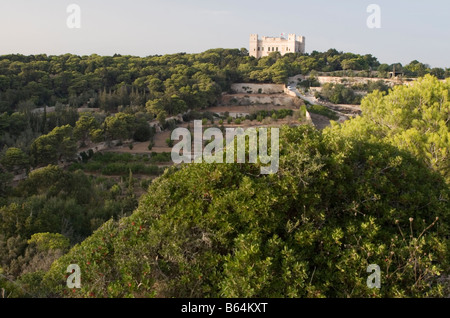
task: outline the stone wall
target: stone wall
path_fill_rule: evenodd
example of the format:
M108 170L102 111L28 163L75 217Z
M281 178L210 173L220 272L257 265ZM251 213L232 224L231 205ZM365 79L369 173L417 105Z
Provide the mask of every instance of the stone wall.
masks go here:
M393 86L400 83L396 80L377 78L372 78L344 77L346 78L340 77L319 76L318 79L321 85L327 83L342 84L346 85L365 84L369 82L376 82L380 80L384 81L386 85Z
M264 84L242 83L234 83L236 84L232 84L231 89L232 93L239 94L279 94L284 92L285 86L281 84Z
M321 85L328 83L348 85L365 84L369 82L376 82L381 80L385 82L385 84L391 87L395 85L399 85L403 84L405 85L409 85L415 81L413 80L404 79L403 81L399 79L389 79L381 78L373 77L375 78L369 77L344 77L322 76L318 76L317 79ZM290 85L296 86L299 79L304 80L309 76L299 75L294 77L290 78Z
M269 95L263 94L249 94L241 96L233 95L223 95L221 100L220 105L225 106L240 106L261 105L265 105L270 104L276 106L285 106L289 107L302 105L298 99L285 94L273 94Z

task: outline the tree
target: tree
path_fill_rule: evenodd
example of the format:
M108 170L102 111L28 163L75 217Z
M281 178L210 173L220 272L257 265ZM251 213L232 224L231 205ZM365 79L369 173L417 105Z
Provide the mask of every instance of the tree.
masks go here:
M76 123L74 130L74 135L77 140L80 140L83 146L87 141L88 139L92 139L94 133L100 126L96 119L95 118L91 113L85 113L81 115L79 119Z
M391 71L391 67L387 64L382 64L378 67L377 72L378 70L378 77L382 78L386 78L388 76L388 72Z
M84 297L90 293L102 297L230 297L426 297L440 296L440 283L435 278L446 271L449 264L446 249L448 243L450 202L446 200L449 190L443 179L407 153L387 144L345 137L326 131L322 133L306 126L282 129L280 141L282 149L279 172L275 175L262 176L258 174L260 164L198 164L170 170L153 182L138 208L132 215L117 222L110 221L86 240L56 262L44 279L51 292L60 296L64 289L59 282L65 273L67 263L95 264L95 271L85 270L82 288L68 297ZM382 270L383 289L368 289L366 270L370 264L379 264ZM101 247L102 254L91 252Z
M362 116L345 123L341 129L336 129L340 134L356 136L360 138L378 139L398 147L413 154L431 168L439 172L450 182L450 131L448 123L449 102L447 97L450 86L450 81L441 82L435 77L428 75L415 82L410 86L396 86L387 94L377 91L364 98L361 104Z
M12 182L13 176L11 173L3 172L0 168L0 205L1 207L3 203L4 205L5 200L4 198L6 197L9 191L10 185L11 180Z
M325 83L320 93L320 97L331 102L335 104L360 104L360 99L351 88L348 88L341 84Z
M69 125L54 128L49 134L41 136L32 143L30 151L33 159L32 162L34 166L51 164L55 164L62 160L70 160L74 158L77 148L76 140L73 135L73 128Z
M358 61L355 59L345 59L347 60L343 60L341 63L343 70L357 70L358 68Z
M113 116L107 117L104 123L106 138L110 140L114 140L117 139L122 141L128 139L132 138L133 135L135 118L133 115L124 113L118 113Z
M415 60L403 67L403 70L406 76L418 77L422 77L429 73L429 66L419 62L420 61Z
M7 149L5 155L0 159L0 163L10 172L20 171L24 170L28 170L30 166L30 161L28 155L24 153L21 149L12 147Z
M142 118L143 119L136 119L136 123L134 128L134 132L133 139L136 141L140 142L144 142L150 140L153 136L153 131L149 124L146 120Z
M35 244L38 250L43 251L53 250L57 249L64 250L68 249L70 246L70 240L61 234L57 233L50 233L34 233L31 237L27 242L29 244Z
M445 70L441 68L433 68L432 70L431 68L430 74L438 78L439 79L444 79L445 77Z
M166 123L167 113L164 111L160 111L162 112L159 112L156 118L158 121L161 127L164 127Z
M381 92L385 92L387 93L389 89L389 86L385 84L386 83L382 80L378 80L380 81L373 81L369 82L367 90L368 93L371 93L375 91L375 90L379 90Z

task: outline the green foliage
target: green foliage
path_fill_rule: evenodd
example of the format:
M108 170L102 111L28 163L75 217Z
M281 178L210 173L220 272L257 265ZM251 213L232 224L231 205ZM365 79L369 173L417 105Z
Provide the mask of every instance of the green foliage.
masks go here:
M29 178L19 183L18 187L12 190L10 195L0 207L0 267L8 278L7 282L0 278L0 282L11 297L45 297L47 289L40 282L52 263L63 255L74 243L81 242L96 229L109 219L116 219L120 216L128 214L135 209L137 203L133 193L128 192L133 189L127 181L127 186L118 187L120 191L110 192L115 183L106 179L91 179L80 171L72 172L65 171L54 165L30 172Z
M309 105L307 108L308 111L312 113L322 115L329 118L330 119L334 120L338 120L339 118L339 116L334 112L325 106L319 105L315 104L317 105Z
M407 65L382 65L372 56L333 51L281 55L275 52L264 58L254 60L246 51L217 49L198 54L177 54L142 58L116 55L112 57L64 55L0 56L0 191L0 285L9 297L334 297L441 297L444 290L437 279L448 274L449 200L449 81L437 81L448 76L448 71L414 61ZM149 190L132 216L118 219L131 213L137 205L134 174L159 175L163 169L147 163L170 162L170 153L146 155L81 153L81 163L75 163L66 171L51 165L34 171L15 188L10 188L13 173L28 169L30 162L34 167L74 160L78 143L123 140L148 141L154 133L147 123L156 118L163 129L173 129L176 122L165 118L193 109L182 118L206 119L214 123L214 114L198 111L216 104L222 92L229 90L232 83L247 81L285 83L290 75L310 75L308 86L313 84L317 71L353 75L375 76L370 70L378 69L378 76L386 76L393 68L407 76L421 76L432 73L409 87L395 87L391 92L382 81L351 88L339 84L324 86L323 97L335 103L358 103L354 88L373 92L362 101L363 116L320 132L307 127L282 129L280 169L276 175L259 176L260 164L214 165L203 164L171 169L155 181L145 180L140 186ZM64 284L67 264L80 263L83 273L83 289L68 294ZM368 264L379 264L382 269L382 289L373 291L365 286ZM83 114L79 117L76 108L81 106L95 107L116 114L105 119L97 115ZM293 115L286 110L256 113L247 119L282 118ZM111 178L87 176L80 170L123 176L118 183ZM309 110L337 119L329 109L313 105ZM69 244L79 243L65 256ZM55 112L48 111L47 105L55 105ZM228 124L234 120L226 114Z
M74 136L84 144L89 138L91 139L97 140L99 136L96 136L97 131L100 127L100 125L94 116L90 113L85 113L80 116L78 121L76 122L74 130Z
M321 85L317 78L318 77L311 76L307 78L307 79L300 82L299 82L298 86L305 88L316 87L320 87Z
M18 148L8 148L5 153L0 159L0 162L7 171L12 172L18 170L28 170L30 165L30 161L28 155Z
M430 67L416 60L415 60L403 67L403 71L406 76L415 77L422 77L430 73Z
M132 115L124 113L118 113L113 116L108 117L105 119L104 126L106 136L108 140L119 140L123 141L124 140L131 139L133 135L135 121L135 117Z
M369 93L371 93L377 90L381 92L385 92L387 93L389 89L389 86L385 84L385 82L381 80L375 82L371 81L367 86L367 90L365 90Z
M51 132L38 138L32 143L30 151L33 159L33 166L52 164L56 164L61 160L69 160L73 159L76 153L77 147L76 141L73 135L73 128L69 125L54 128Z
M70 240L61 234L57 233L50 233L34 233L31 237L27 242L29 244L35 244L39 251L45 251L59 249L64 250L69 248L70 244Z
M287 54L283 56L276 52L267 57L256 59L237 49L215 49L197 54L178 54L142 57L117 55L113 56L80 56L68 54L58 56L36 55L0 55L0 113L6 112L11 113L20 109L32 109L46 105L65 105L57 110L58 114L50 113L46 114L46 124L49 130L67 124L73 125L77 119L76 106L98 107L107 112L116 112L120 106L146 107L156 116L163 110L169 115L182 113L188 109L201 109L215 104L223 91L229 90L232 83L248 81L286 83L288 77L299 74L307 75L313 72L366 72L377 69L385 75L393 69L393 65L381 65L376 58L369 54L364 55L342 52L332 49L325 52L314 51L310 54ZM428 65L415 61L407 65L396 64L396 71L404 71L406 76L421 76L430 73L441 78L447 77L446 70L439 68L430 69Z
M439 172L450 182L450 134L448 120L450 105L449 99L450 81L442 82L429 75L408 86L397 86L387 95L377 91L367 96L361 104L363 115L346 123L340 128L336 129L337 133L347 136L355 136L371 140L380 140L408 151L421 160L429 167Z
M160 175L160 170L158 166L150 165L146 165L139 163L132 163L128 164L118 163L110 163L100 168L102 175L127 175L130 170L134 173L138 174L153 175Z
M83 164L79 163L73 164L70 169L71 171L82 170L89 172L99 172L104 175L111 176L126 175L131 171L136 174L153 175L158 175L163 172L155 165L149 165L148 163L168 162L171 161L170 153L165 153L154 155L152 155L151 159L146 155L135 155L128 153L118 153L108 152L102 153L98 152L93 155L89 162Z
M376 90L383 92L388 93L390 87L386 84L384 80L380 80L376 81L367 81L367 83L354 85L351 88L355 90L359 90L364 91L368 93L372 93Z
M153 137L155 133L153 129L152 129L147 121L142 119L143 120L140 120L135 124L134 129L133 139L138 142L143 142L148 141Z
M152 152L150 161L153 163L160 163L167 162L171 162L171 153L169 152L158 153Z
M167 113L164 111L160 111L157 116L156 118L158 121L161 127L164 127L165 126L166 122Z
M85 241L54 263L44 280L50 292L69 297L180 297L422 297L439 295L439 287L434 279L448 269L449 189L442 178L407 153L386 144L343 137L325 130L324 134L306 126L282 129L280 168L276 175L259 176L259 165L243 164L236 165L204 164L189 165L181 169L173 168L153 182L134 214L117 222L110 221ZM81 290L65 295L62 283L67 264L81 264L84 277ZM369 264L380 264L382 271L383 289L368 290L366 270Z
M167 138L166 141L167 146L169 147L173 147L174 143L174 142L171 138Z
M331 102L335 104L360 104L361 98L360 96L356 95L353 89L343 86L345 85L339 84L327 83L324 84L320 93L320 97Z
M56 103L55 107L53 112L44 112L43 119L43 124L44 126L41 132L46 133L52 130L56 127L68 125L75 127L76 123L79 118L78 112L76 108L68 106L64 106L60 103Z
M251 120L255 120L255 119L261 122L264 118L271 117L274 119L283 119L289 116L293 116L294 111L290 109L278 109L274 110L262 110L252 113L247 119Z
M13 176L11 173L5 172L0 169L0 206L2 206L8 193L10 188L10 184L13 178Z

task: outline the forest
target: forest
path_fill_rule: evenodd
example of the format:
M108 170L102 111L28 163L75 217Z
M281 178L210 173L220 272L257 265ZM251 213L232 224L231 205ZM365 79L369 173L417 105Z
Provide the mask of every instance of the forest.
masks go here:
M0 56L0 288L9 297L426 297L450 295L450 286L444 281L449 273L450 153L450 84L449 69L430 68L416 60L405 66L380 64L374 56L333 51L280 55L276 53L261 59L250 58L246 49L214 49L202 53L143 57L123 56L82 56L10 55ZM152 157L141 158L83 153L82 160L75 160L79 148L86 143L119 140L149 141L155 133L148 122L156 119L165 124L165 118L191 110L200 111L216 104L222 92L228 92L232 83L241 82L285 83L290 76L315 72L381 72L391 71L394 67L410 76L419 78L414 84L386 90L375 87L361 102L362 116L320 131L308 126L284 127L281 131L280 169L276 175L260 176L258 164L204 164L173 167L160 171L141 162L152 163ZM380 264L385 288L373 291L367 288L365 270L369 264ZM70 290L65 285L66 269L69 264L79 264L83 272L83 288ZM133 175L138 172L158 176L153 182L138 184ZM120 181L89 175L89 171L99 171L104 175L121 171ZM136 186L146 191L139 201L134 195ZM20 173L27 173L27 178L15 184L12 180ZM78 112L79 108L98 111ZM62 162L73 164L64 168Z

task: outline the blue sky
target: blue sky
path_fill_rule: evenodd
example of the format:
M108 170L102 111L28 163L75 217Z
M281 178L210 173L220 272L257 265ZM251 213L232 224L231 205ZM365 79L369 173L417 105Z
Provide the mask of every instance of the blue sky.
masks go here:
M117 53L143 56L181 52L194 53L213 48L248 48L248 38L251 33L278 37L281 33L293 33L306 36L306 51L310 52L314 50L323 51L333 48L342 51L374 55L383 63L399 62L406 64L415 59L435 67L450 67L450 0L417 1L413 0L339 0L293 0L278 1L258 0L110 0L0 0L0 54L20 53L25 54L62 54L66 53L111 55ZM69 29L66 24L68 14L65 9L72 3L78 4L81 9L81 29ZM381 6L381 29L369 29L365 23L369 15L365 9L372 3Z

